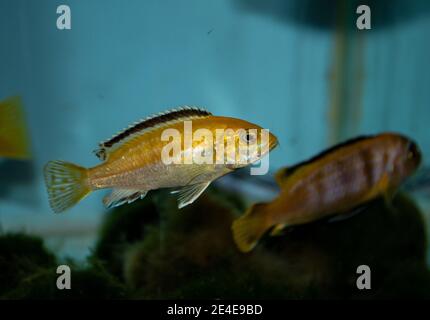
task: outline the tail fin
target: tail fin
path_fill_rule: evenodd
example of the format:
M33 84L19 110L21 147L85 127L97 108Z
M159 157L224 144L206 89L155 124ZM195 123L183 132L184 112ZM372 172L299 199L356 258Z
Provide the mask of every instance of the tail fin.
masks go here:
M235 220L232 225L233 235L235 241L239 249L243 252L248 252L252 250L256 245L259 240L263 235L270 227L269 220L267 215L265 211L266 204L261 203L257 203L252 206L248 210L243 216Z
M54 212L59 213L73 206L92 191L88 185L88 173L87 169L67 162L59 161L49 161L44 168L45 181L48 193L50 205Z
M21 101L19 97L12 97L0 103L0 156L15 159L29 159L31 155L29 148L28 133Z

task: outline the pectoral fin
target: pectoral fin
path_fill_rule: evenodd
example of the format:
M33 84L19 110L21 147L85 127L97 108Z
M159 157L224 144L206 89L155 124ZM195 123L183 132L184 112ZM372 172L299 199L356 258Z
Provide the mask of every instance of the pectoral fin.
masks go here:
M395 206L393 204L393 200L396 194L396 190L387 190L383 195L385 207L389 210L393 212L397 212L397 210Z
M188 185L178 190L170 192L173 193L177 193L179 194L178 201L178 208L180 209L194 202L203 192L209 185L212 182L211 181L205 182L197 184Z
M392 204L392 201L395 195L396 191L396 189L392 188L390 188L389 183L389 178L388 174L384 174L379 183L379 190L383 191L382 192L382 195L384 199L385 205L387 209L394 211L395 209Z
M362 205L355 208L350 211L343 213L338 214L328 220L329 223L343 221L348 219L351 218L364 210L369 207L369 204L364 204L366 205Z
M282 234L282 232L287 225L285 224L279 224L275 226L270 233L271 236L278 236Z
M140 199L144 198L147 192L145 191L138 190L122 189L114 189L108 196L104 197L103 201L104 205L108 208L116 207L126 203L130 203L138 199Z

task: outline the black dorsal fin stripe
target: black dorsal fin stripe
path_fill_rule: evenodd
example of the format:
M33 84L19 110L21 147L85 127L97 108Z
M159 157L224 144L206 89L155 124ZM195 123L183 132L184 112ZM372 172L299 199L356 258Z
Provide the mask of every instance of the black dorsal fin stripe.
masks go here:
M301 167L308 164L318 160L331 153L334 151L344 147L358 142L367 139L374 137L373 135L363 135L345 141L335 145L306 160L287 168L285 168L281 178L284 178L290 175L295 171Z
M178 119L194 117L203 117L212 115L211 113L203 109L192 107L186 107L179 109L175 109L171 111L153 116L145 119L131 126L110 139L101 143L100 147L110 148L115 144L119 142L133 134L160 124L164 123Z

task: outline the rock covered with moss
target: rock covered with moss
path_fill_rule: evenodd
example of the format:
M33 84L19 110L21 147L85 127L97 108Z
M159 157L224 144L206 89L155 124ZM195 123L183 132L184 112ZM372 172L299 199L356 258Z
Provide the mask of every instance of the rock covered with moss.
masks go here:
M426 235L421 213L411 200L403 195L398 195L390 206L380 198L364 206L359 213L345 220L335 222L324 220L288 229L278 237L264 236L260 244L251 253L243 254L237 250L232 237L231 224L245 209L243 201L220 189L210 188L192 205L178 211L175 198L162 191L154 193L141 201L117 208L108 213L93 254L84 265L78 265L72 261L67 262L72 268L72 290L58 290L56 286L56 267L63 263L45 248L41 239L23 234L7 234L0 236L0 296L4 298L25 299L83 299L100 298L113 299L220 298L275 298L308 299L345 298L354 299L413 297L418 298L430 298L430 273L426 263ZM358 265L369 265L372 272L372 290L358 290L356 284Z
M56 263L56 257L45 248L43 242L40 238L19 233L0 234L0 296L3 296L4 294L20 285L22 281L30 278L36 273L47 268L54 268Z
M82 298L86 299L113 298L124 298L126 295L126 288L110 274L100 266L96 264L92 265L79 266L70 261L66 261L72 270L71 278L72 290L59 290L56 285L58 275L56 271L58 266L65 262L61 262L50 251L46 249L41 238L20 233L12 233L0 235L0 298L5 299L75 299Z

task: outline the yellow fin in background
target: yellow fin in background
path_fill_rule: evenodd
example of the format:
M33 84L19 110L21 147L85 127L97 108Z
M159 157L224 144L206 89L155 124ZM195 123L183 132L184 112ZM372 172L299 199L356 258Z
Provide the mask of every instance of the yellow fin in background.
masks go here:
M20 97L12 97L0 102L0 157L25 160L30 158L31 154L29 146L28 133Z
M248 252L252 250L257 244L259 240L267 230L271 226L267 224L268 218L264 210L266 205L262 203L257 203L252 206L243 216L235 220L232 225L233 237L240 251L244 252Z
M50 205L54 212L59 213L71 207L77 203L90 193L91 190L88 184L88 170L84 168L71 163L60 161L49 161L44 168L45 181L48 193L49 201Z

